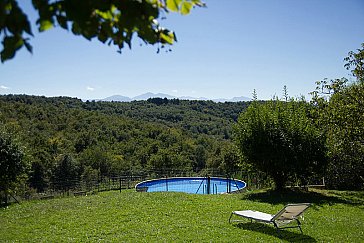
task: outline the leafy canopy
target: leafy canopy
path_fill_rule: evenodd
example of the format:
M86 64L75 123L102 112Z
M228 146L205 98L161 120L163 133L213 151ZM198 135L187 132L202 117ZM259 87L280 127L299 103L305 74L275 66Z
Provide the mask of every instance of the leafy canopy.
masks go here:
M0 192L5 192L5 202L7 202L7 195L10 191L16 187L18 181L20 176L25 172L27 168L27 164L24 158L24 154L21 148L13 141L12 137L1 128L0 133L0 172L1 170L0 177Z
M328 144L329 148L330 164L328 168L328 175L329 183L332 188L342 189L361 190L364 188L364 115L364 82L358 82L349 85L332 95L325 111L327 114L323 123L327 125Z
M303 184L306 184L309 177L321 173L326 163L325 147L323 134L314 125L309 116L309 107L306 102L292 100L286 101L273 100L263 103L256 101L244 112L240 116L238 122L234 128L236 142L246 161L257 169L266 173L273 179L277 190L282 190L288 181L294 182L298 181Z
M362 43L362 49L358 49L357 52L350 51L345 59L346 62L345 67L352 72L353 75L357 80L351 83L345 78L330 80L326 79L316 82L317 86L315 91L312 92L312 103L315 108L314 110L317 123L324 130L327 135L327 141L329 161L325 177L327 186L333 189L338 189L361 190L364 188L364 147L363 143L364 133L364 103L364 43Z
M361 44L362 48L361 49L357 49L357 52L351 51L349 52L347 57L344 59L347 63L343 66L345 66L347 70L351 70L352 74L356 77L359 82L364 82L364 43Z
M80 35L89 40L96 38L101 42L117 46L120 52L122 48L126 45L131 48L132 39L135 34L147 44L159 44L162 48L165 45L172 45L176 40L176 36L174 32L160 26L158 19L164 18L166 12L175 12L185 15L190 13L191 9L195 6L204 6L200 0L110 0L38 0L32 0L32 4L37 12L38 16L36 23L40 32L45 31L53 27L58 26L67 30L71 30L73 34ZM13 58L18 50L25 46L28 51L32 53L32 47L29 42L29 37L34 35L28 18L19 5L17 0L0 0L0 36L3 48L0 54L2 62Z
M351 71L356 80L352 82L345 78L328 80L327 78L317 82L316 91L311 92L315 118L317 124L326 133L328 150L329 162L326 172L325 178L326 184L329 188L336 189L362 190L364 187L364 147L363 143L364 133L364 103L364 43L361 43L362 49L357 49L357 52L350 51L345 59L346 63L345 65L346 69Z

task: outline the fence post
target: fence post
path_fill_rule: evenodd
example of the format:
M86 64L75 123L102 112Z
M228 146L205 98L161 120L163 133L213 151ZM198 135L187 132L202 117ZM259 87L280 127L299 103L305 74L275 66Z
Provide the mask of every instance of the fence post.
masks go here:
M166 174L166 191L168 191L168 176Z
M119 178L119 192L121 193L122 182L121 181L121 175Z
M207 194L210 194L210 186L211 180L209 175L207 178Z

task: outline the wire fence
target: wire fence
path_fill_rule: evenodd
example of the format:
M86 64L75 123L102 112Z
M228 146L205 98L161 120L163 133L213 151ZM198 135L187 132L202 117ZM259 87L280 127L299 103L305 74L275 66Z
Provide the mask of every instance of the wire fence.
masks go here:
M1 204L5 202L18 202L23 200L46 199L50 199L58 197L75 196L84 196L98 193L103 191L132 189L138 183L143 181L162 178L183 177L210 177L232 178L244 181L246 184L246 189L252 190L271 187L273 184L271 179L266 174L259 172L236 171L233 173L225 173L220 170L204 170L197 173L190 170L172 169L143 170L130 172L115 176L97 176L97 178L89 179L84 179L78 178L67 180L49 181L41 192L29 186L29 184L25 183L12 193L7 195L7 199L3 199L5 195L0 194ZM320 186L324 185L324 182L319 179L314 183Z

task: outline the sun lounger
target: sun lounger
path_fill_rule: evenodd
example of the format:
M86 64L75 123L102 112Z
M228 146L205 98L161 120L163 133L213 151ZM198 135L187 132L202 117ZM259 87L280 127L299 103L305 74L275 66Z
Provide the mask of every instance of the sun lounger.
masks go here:
M285 228L299 228L302 234L301 223L298 218L298 217L302 215L303 213L310 205L309 203L301 203L297 204L288 204L281 210L277 214L273 215L257 211L250 210L236 211L232 212L229 219L229 223L234 222L242 222L242 220L232 219L234 215L237 216L256 221L266 223L272 223L277 229L277 230ZM281 226L293 222L291 221L295 221L298 225L281 227Z

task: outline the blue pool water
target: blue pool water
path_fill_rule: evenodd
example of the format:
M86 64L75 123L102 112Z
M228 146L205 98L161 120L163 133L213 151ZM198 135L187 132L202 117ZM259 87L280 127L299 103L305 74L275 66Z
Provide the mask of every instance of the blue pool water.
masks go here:
M167 191L182 192L198 194L216 194L220 193L233 192L242 189L246 186L245 182L240 180L223 178L213 177L208 178L206 177L177 177L173 178L164 178L153 180L144 181L136 185L136 190L141 191L154 192Z

